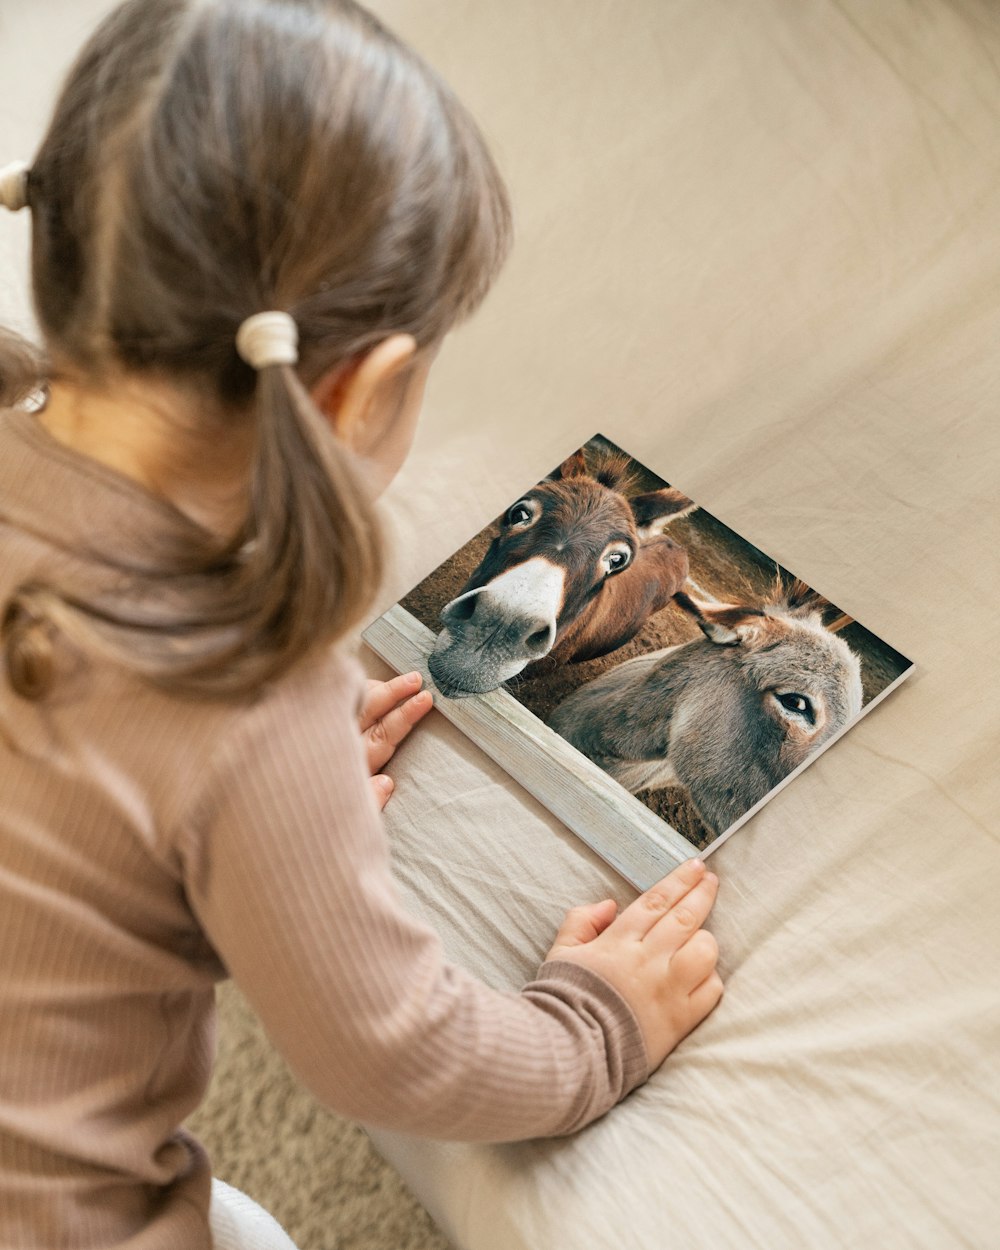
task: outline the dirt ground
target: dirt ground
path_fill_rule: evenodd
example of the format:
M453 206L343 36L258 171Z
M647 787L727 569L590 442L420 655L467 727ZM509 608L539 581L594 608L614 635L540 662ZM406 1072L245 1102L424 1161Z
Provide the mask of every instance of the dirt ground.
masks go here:
M753 602L764 597L774 585L777 566L768 557L702 509L672 523L667 532L688 551L691 579L706 593L721 600ZM531 667L505 685L510 694L543 721L570 692L626 659L656 649L682 643L701 636L698 627L687 614L672 604L650 618L635 639L611 654L577 664L569 664L533 676ZM498 529L495 522L473 538L411 591L400 603L436 634L440 630L439 612L457 594L482 559ZM865 704L894 680L906 665L905 659L858 624L851 624L840 634L861 659L863 694ZM713 839L682 789L670 787L655 791L640 791L636 797L696 846L703 847ZM656 489L668 484L636 462L637 484L630 494Z

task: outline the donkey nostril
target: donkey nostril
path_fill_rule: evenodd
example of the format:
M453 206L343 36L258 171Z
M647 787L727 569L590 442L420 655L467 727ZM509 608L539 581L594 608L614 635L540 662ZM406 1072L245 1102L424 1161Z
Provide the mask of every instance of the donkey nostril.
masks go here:
M527 646L532 649L540 649L548 644L551 632L549 627L545 627L537 630L528 635L525 640Z
M447 606L442 613L442 617L446 622L467 621L474 615L478 600L478 595L470 595L469 597L458 600Z

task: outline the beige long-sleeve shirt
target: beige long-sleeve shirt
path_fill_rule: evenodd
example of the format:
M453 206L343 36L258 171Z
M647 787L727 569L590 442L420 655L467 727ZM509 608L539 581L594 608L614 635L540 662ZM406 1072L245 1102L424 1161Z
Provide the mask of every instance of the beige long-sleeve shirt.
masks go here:
M595 974L565 961L548 962L521 992L497 992L445 960L436 934L402 908L391 876L387 843L368 779L356 714L365 676L354 656L337 649L304 663L248 703L200 702L170 697L101 661L71 662L49 698L37 704L20 699L0 678L0 1246L208 1250L209 1165L203 1151L179 1126L204 1095L213 1055L214 984L231 974L294 1070L319 1100L346 1116L427 1136L492 1141L569 1133L603 1113L647 1076L647 1058L635 1016L614 989ZM130 480L54 441L30 413L0 412L0 613L15 587L31 579L72 585L101 571L71 552L81 545L148 560L183 539L192 522Z

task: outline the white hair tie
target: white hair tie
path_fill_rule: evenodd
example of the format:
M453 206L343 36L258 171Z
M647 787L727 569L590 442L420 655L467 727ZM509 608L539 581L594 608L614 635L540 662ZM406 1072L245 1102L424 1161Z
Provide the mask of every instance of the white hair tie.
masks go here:
M281 311L266 311L250 316L241 323L236 334L236 349L242 359L257 370L276 364L295 364L298 359L298 330L295 321L288 313Z
M29 165L23 161L14 161L0 169L0 204L13 212L23 209L28 204L28 181Z

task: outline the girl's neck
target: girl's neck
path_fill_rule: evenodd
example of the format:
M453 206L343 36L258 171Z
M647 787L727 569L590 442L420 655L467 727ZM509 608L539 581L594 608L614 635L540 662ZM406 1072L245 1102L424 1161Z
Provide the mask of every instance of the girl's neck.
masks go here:
M113 388L96 387L65 378L50 382L47 402L37 415L42 426L59 442L114 469L170 503L207 529L227 538L237 531L245 516L247 489L252 452L252 426L211 413L207 422L199 411L200 429L191 419L192 410L200 405L197 395L164 383L142 379L116 379Z

